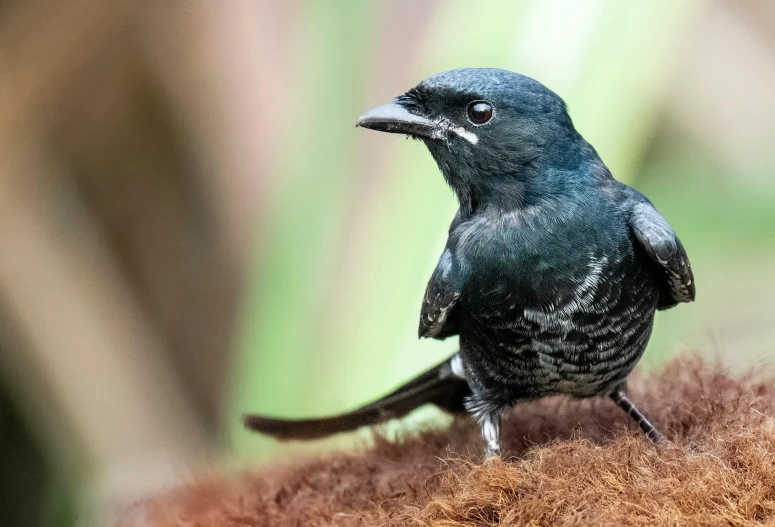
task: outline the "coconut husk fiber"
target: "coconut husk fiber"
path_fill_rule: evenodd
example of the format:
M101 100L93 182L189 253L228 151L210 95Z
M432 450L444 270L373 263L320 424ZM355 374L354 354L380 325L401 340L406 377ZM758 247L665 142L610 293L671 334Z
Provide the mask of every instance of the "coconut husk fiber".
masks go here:
M136 505L125 515L122 526L179 527L406 525L429 526L542 525L678 526L775 525L775 377L761 374L734 376L691 357L672 361L662 372L631 378L629 395L670 440L660 445L651 444L611 401L603 399L579 401L555 398L518 405L507 416L503 426L504 460L482 462L482 445L476 425L468 418L459 418L447 429L412 434L392 442L377 436L372 447L356 452L340 452L282 465L271 465L238 477L207 479Z

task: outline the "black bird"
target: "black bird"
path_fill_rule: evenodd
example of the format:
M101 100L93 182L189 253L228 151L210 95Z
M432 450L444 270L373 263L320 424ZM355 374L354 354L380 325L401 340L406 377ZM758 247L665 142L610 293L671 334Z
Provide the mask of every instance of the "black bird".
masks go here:
M419 336L442 339L459 334L459 353L374 403L345 415L322 419L292 421L252 415L245 418L246 427L280 438L314 438L404 415L421 404L433 403L450 412L468 410L480 423L488 457L500 454L500 414L515 403L561 393L576 398L608 396L634 418L647 436L656 441L662 436L626 397L626 379L643 354L651 333L655 312L695 299L695 286L687 254L671 226L641 193L615 180L594 149L574 128L563 99L538 82L525 76L497 69L459 69L435 75L392 101L361 116L356 126L410 136L424 142L459 201L459 209L450 226L447 245L428 284L420 317Z

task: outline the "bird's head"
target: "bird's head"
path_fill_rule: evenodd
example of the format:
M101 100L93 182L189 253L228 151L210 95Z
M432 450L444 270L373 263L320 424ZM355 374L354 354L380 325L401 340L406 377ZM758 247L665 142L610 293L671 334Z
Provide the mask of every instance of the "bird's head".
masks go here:
M531 188L539 190L550 182L545 181L552 169L572 169L590 148L575 130L562 99L540 83L528 77L498 69L459 69L438 74L427 79L386 105L370 110L359 118L357 126L385 132L404 134L422 140L430 151L449 184L453 187L463 207L471 211L484 204L494 204L506 207L518 206L528 198Z

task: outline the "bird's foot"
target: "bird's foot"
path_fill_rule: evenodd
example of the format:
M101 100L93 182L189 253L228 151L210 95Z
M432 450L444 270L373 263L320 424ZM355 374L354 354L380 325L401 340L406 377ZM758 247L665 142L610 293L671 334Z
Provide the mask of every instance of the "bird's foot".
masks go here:
M649 427L640 426L642 430L646 435L650 439L656 444L660 444L666 442L667 440L663 434L658 430L649 422L644 418L645 423Z
M485 463L491 460L501 460L501 450L499 445L492 446L488 444L485 453Z

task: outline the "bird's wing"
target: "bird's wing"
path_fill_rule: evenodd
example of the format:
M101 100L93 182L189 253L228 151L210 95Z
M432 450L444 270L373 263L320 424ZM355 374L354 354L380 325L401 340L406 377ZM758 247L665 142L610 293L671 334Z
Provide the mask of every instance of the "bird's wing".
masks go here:
M461 271L453 263L453 257L450 249L445 249L430 280L426 289L421 312L419 328L419 336L441 339L458 334L458 314L456 306L461 293Z
M651 259L660 265L665 273L667 289L670 297L661 299L658 306L659 309L668 309L679 303L693 301L695 297L695 285L691 266L687 255L679 239L672 228L662 215L656 210L652 204L643 198L632 205L630 213L630 224L636 238Z

